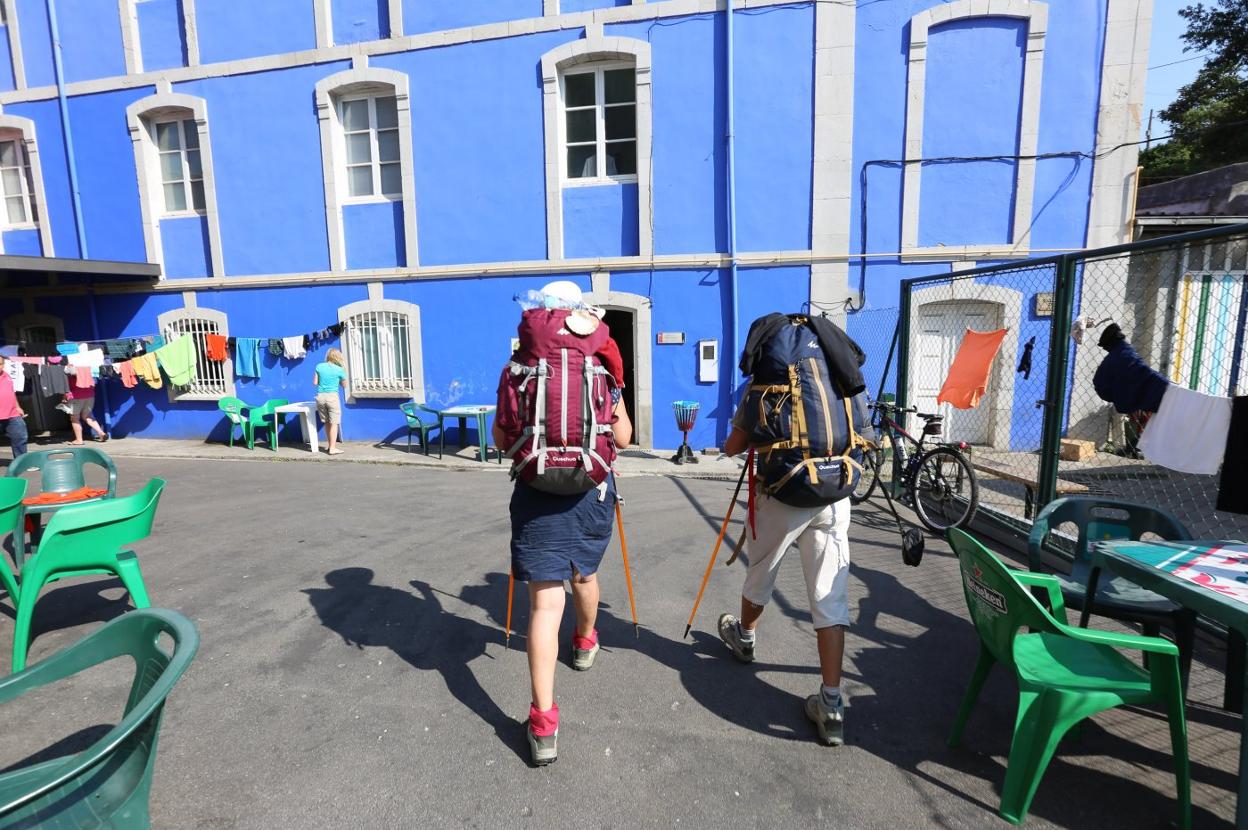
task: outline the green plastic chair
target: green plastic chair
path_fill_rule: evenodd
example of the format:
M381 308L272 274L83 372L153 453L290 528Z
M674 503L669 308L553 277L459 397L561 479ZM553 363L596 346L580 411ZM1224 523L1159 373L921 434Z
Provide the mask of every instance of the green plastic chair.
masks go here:
M229 446L233 447L235 439L235 427L241 427L243 432L243 439L250 449L254 443L251 438L250 425L247 414L251 407L236 397L223 397L218 402L218 407L225 415L230 425L229 432Z
M124 830L147 830L150 824L148 805L164 702L198 650L199 636L191 622L178 613L160 608L131 611L109 622L75 644L17 674L0 680L0 704L10 702L33 690L64 679L115 658L127 656L135 661L134 677L121 721L92 745L80 753L26 766L0 775L0 830L40 827ZM172 653L165 653L158 641L166 633L172 640Z
M1092 545L1105 540L1138 540L1148 532L1167 540L1184 540L1194 538L1179 520L1162 510L1129 502L1089 497L1068 497L1058 499L1046 506L1034 520L1028 543L1028 564L1031 571L1039 573L1053 570L1044 564L1042 553L1051 533L1061 525L1072 522L1078 529L1070 575L1055 573L1066 605L1081 611L1085 606ZM1162 625L1170 629L1179 648L1181 669L1185 687L1192 657L1196 618L1195 613L1126 579L1102 573L1092 607L1098 615L1141 625L1144 634L1158 636Z
M95 498L75 501L24 506L25 513L33 517L32 542L39 538L42 515L71 506L81 505L115 497L117 482L117 471L113 460L101 450L84 446L27 452L13 461L6 470L6 476L17 478L33 472L39 472L40 486L39 492L29 493L30 497L45 493L69 493L86 486L86 465L101 466L107 473L106 494ZM14 547L18 568L22 566L26 547L15 538Z
M131 496L64 508L52 517L36 554L27 559L22 567L18 587L12 663L14 672L23 670L30 641L31 621L40 590L47 584L61 579L85 575L106 574L117 576L131 596L136 608L147 608L150 604L137 558L133 552L121 548L150 535L158 502L165 485L164 479L154 478L141 490Z
M958 557L968 611L980 637L980 654L949 739L949 746L956 746L991 668L999 662L1014 672L1019 688L1019 703L999 813L1015 825L1023 821L1042 777L1062 737L1080 721L1095 714L1125 704L1161 704L1168 714L1175 765L1181 828L1191 827L1190 776L1184 708L1176 645L1162 638L1085 629L1067 625L1060 581L1052 576L1011 570L966 532L951 528L947 538ZM1140 650L1150 655L1149 670L1143 670L1116 649ZM1049 613L1030 593L1029 586L1045 590L1053 610ZM1031 633L1019 633L1025 626Z
M18 532L24 517L22 502L28 483L24 478L0 478L0 541L6 535L12 533L15 555L23 542L23 534ZM16 607L19 591L15 575L0 553L0 585L6 592L11 603Z
M413 402L404 402L398 406L406 417L407 431L407 452L411 451L413 433L419 432L421 445L425 454L429 456L429 433L434 430L441 430L441 423L425 423L417 413L417 405ZM440 442L439 447L439 458L442 459L442 450ZM422 406L421 409L427 412L429 411Z

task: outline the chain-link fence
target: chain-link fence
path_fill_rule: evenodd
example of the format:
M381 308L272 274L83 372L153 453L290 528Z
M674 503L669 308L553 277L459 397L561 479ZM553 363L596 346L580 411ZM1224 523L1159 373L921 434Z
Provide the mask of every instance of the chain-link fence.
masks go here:
M892 393L904 405L944 415L944 441L964 442L980 483L979 500L982 513L1023 531L1040 507L1057 497L1075 495L1102 496L1161 507L1175 514L1199 538L1248 538L1248 516L1216 511L1218 476L1177 472L1145 459L1137 444L1150 416L1147 412L1120 413L1097 393L1092 380L1107 352L1099 343L1109 326L1116 324L1146 362L1174 384L1221 397L1248 394L1248 354L1244 354L1248 321L1248 227L1237 227L1061 256L903 281L899 309L850 315L848 331L861 343L869 339L871 394ZM967 331L1004 331L982 395L967 409L936 401ZM889 348L878 342L886 314L897 315L896 355L887 373L880 358ZM917 437L922 425L911 415L904 426ZM1194 434L1192 442L1210 439Z

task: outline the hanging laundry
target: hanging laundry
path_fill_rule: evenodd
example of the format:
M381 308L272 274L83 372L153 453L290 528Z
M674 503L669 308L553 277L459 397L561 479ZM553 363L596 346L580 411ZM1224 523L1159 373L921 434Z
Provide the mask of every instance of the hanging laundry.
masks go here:
M1091 326L1091 321L1086 316L1078 316L1072 321L1071 334L1072 341L1079 345L1082 345L1085 333Z
M1026 342L1021 359L1017 368L1017 372L1022 373L1025 380L1029 379L1030 374L1032 367L1032 356L1036 338L1033 336Z
M269 354L275 357L282 357L284 350L284 346L282 340L279 338L269 338L267 341L267 347Z
M1216 474L1225 454L1231 419L1231 399L1209 395L1170 383L1165 390L1156 414L1150 418L1137 446L1145 458L1169 469L1187 473L1210 475Z
M5 371L12 380L14 391L19 394L24 393L25 387L25 369L24 364L16 360L11 356L5 356L4 366Z
M122 383L125 388L132 388L136 386L138 381L132 361L128 361L119 363L114 366Z
M61 343L57 343L55 347L57 353L63 356L66 356L80 352L80 346L85 346L85 344L63 342Z
M58 398L69 393L68 380L63 366L47 364L39 367L39 385L42 395L46 398Z
M260 365L259 350L261 341L257 338L240 337L236 339L235 356L235 373L242 378L260 378Z
M163 347L167 342L163 336L155 335L150 338L148 347L147 347L146 351L153 352Z
M130 351L132 340L128 339L109 339L104 341L104 349L110 359L117 360L128 359L131 355Z
M282 355L287 359L292 360L296 360L304 358L306 354L306 350L303 336L294 336L290 337L286 337L281 340L283 346Z
M74 386L84 389L94 387L95 381L91 367L87 366L70 367L66 371L71 379L71 392Z
M97 369L104 363L104 352L100 349L88 349L84 346L80 351L67 356L67 361L69 365L76 368L81 367L85 367L89 369Z
M153 351L132 359L130 363L136 375L150 387L154 389L159 389L163 387L163 379L160 373L156 355Z
M1120 329L1116 335L1108 330L1102 334L1100 345L1109 352L1093 375L1093 386L1098 396L1103 400L1113 404L1116 411L1124 415L1139 411L1157 412L1169 385L1168 381L1146 363L1122 335Z
M227 359L227 339L225 336L216 334L207 334L205 337L205 355L209 360L218 361L223 361Z
M337 323L330 326L328 329L332 337L339 338L345 329L345 324L341 323Z
M184 335L173 340L159 350L155 354L161 368L165 370L172 385L177 386L185 386L190 384L194 379L197 366L197 357L194 338Z
M1222 468L1216 507L1219 511L1248 514L1248 396L1237 396L1232 401L1232 410Z
M985 393L992 365L1008 329L1002 329L990 332L979 332L968 328L937 398L937 403L949 403L957 409L969 409L977 406Z

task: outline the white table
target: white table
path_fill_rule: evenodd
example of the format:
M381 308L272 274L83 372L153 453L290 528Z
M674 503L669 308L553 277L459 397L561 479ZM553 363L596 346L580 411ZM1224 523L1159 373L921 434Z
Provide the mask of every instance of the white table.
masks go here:
M303 443L309 445L311 453L319 453L317 419L317 410L315 401L301 401L274 408L274 413L289 414L299 414Z

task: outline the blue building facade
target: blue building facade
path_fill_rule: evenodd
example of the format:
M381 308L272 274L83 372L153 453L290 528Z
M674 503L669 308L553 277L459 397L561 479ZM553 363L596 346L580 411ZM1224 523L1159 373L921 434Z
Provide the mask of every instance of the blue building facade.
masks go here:
M899 279L1126 239L1134 148L1114 146L1135 139L1151 4L1134 0L906 0L859 4L700 0L177 0L3 0L0 70L0 166L7 212L0 236L4 254L157 263L159 280L10 279L0 292L5 341L81 340L179 333L280 339L343 324L342 338L316 338L302 361L265 354L260 378L238 378L232 362L204 364L192 386L174 390L110 385L96 407L118 435L190 438L226 435L216 404L219 397L308 399L314 365L332 345L345 350L351 377L343 429L348 440L395 438L402 428L399 402L490 403L519 318L514 295L553 279L572 279L600 306L625 350L640 443L669 448L680 441L669 404L678 398L702 403L692 444L713 445L725 435L738 382L734 356L751 320L767 311L812 308L838 317L870 353L867 376L877 385L893 328L873 312L896 307ZM1035 318L1034 287L986 284L978 295L929 296L931 310L1012 327L1006 355L1048 324ZM977 440L1000 445L1027 443L990 418ZM1039 397L1013 385L995 406L1003 412ZM706 365L706 340L723 358Z

